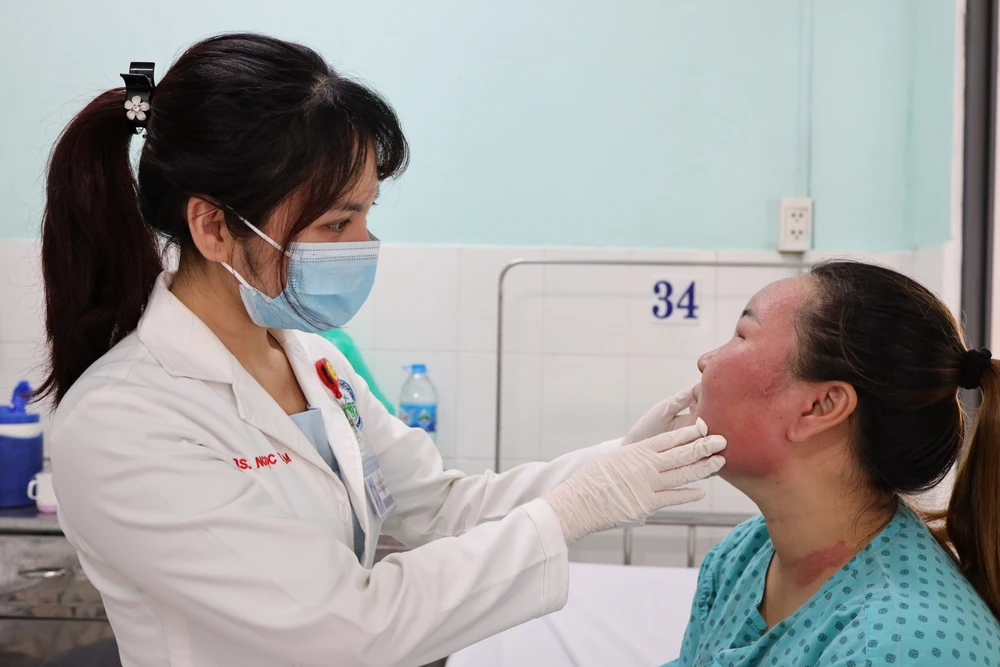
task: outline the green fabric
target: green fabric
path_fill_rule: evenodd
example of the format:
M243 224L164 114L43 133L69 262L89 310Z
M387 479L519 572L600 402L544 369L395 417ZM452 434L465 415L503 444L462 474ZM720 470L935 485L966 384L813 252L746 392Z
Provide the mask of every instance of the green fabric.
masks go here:
M902 502L894 518L872 541L791 616L769 629L758 611L774 549L763 516L746 521L708 553L700 569L698 587L680 658L663 667L881 667L890 664L913 667L1000 666L1000 624L946 551L935 540L920 517Z
M369 368L365 362L360 351L350 336L343 329L334 329L319 335L335 345L338 349L347 359L356 373L364 379L373 395L382 403L391 414L395 415L396 411L394 406L379 388Z

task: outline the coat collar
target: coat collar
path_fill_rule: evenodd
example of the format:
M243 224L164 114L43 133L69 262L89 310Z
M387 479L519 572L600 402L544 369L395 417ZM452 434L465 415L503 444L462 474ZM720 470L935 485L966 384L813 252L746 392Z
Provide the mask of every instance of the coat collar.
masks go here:
M137 331L139 339L168 373L173 376L186 377L206 381L232 384L236 375L237 361L208 326L171 293L169 289L174 276L169 272L163 272L157 279Z
M207 325L170 292L169 287L173 278L172 274L165 272L159 276L138 329L139 338L168 374L173 376L231 385L240 417L247 423L279 441L290 449L323 469L330 470L322 458L301 431L274 400L244 368ZM298 341L284 331L270 331L283 344L297 376L302 372L299 366L306 354Z

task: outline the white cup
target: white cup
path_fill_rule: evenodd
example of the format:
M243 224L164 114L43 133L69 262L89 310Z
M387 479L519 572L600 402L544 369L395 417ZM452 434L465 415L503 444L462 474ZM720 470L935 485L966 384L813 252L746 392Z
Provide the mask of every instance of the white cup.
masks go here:
M39 472L28 485L27 492L30 499L35 500L38 511L44 513L53 513L57 512L57 501L52 481L52 472Z

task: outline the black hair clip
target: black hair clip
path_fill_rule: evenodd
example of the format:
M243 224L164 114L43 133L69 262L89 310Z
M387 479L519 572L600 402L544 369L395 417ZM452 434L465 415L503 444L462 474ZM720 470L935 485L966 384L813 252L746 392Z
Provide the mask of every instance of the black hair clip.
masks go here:
M146 125L151 102L155 90L154 77L155 64L151 62L132 62L128 73L122 73L121 76L125 83L126 92L124 105L127 119L135 126L135 130L138 135Z

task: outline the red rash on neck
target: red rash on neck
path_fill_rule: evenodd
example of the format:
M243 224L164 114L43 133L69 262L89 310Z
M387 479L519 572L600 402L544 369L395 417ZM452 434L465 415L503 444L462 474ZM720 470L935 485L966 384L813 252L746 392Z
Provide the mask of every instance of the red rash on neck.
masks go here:
M803 557L793 568L793 580L796 586L806 586L813 582L831 568L840 567L852 557L852 551L844 541L840 541L829 547L815 551Z

